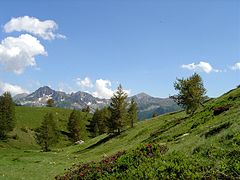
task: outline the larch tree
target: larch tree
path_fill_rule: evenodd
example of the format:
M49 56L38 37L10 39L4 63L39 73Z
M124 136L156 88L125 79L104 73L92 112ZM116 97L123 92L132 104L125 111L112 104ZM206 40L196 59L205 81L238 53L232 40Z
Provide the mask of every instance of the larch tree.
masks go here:
M15 105L13 101L10 93L9 92L5 92L1 97L0 95L0 139L2 139L6 138L7 133L13 130L15 126Z
M206 99L205 93L206 95L206 90L204 87L202 79L200 75L196 73L193 74L193 75L188 78L184 79L177 79L177 80L174 84L175 90L179 91L177 92L179 93L175 96L171 96L172 99L185 110L187 114L193 115L196 110L201 106L205 106L203 104Z
M132 97L129 107L128 112L128 118L130 122L131 128L135 127L134 126L134 123L138 122L138 108L137 104Z
M111 114L109 119L108 122L108 131L114 133L115 131L116 130L119 135L120 133L123 128L127 123L128 116L127 107L128 106L127 99L128 96L127 95L124 91L121 85L119 85L116 92L111 99L111 102L109 107L110 113Z
M99 132L98 127L99 111L99 109L96 109L91 119L88 120L88 124L86 125L86 129L89 133L90 134L89 137L93 137L91 138L95 137L99 135L98 132Z
M35 138L37 143L41 146L43 151L45 152L50 151L50 146L56 143L57 143L59 135L57 129L56 123L54 120L53 114L51 113L46 113L44 117L41 125L36 131L36 136Z
M68 121L68 131L70 132L70 136L72 140L73 141L75 142L80 140L82 138L80 137L82 128L81 121L81 117L80 113L76 110L73 110L70 115Z
M104 133L106 133L108 128L107 123L110 117L110 112L108 108L109 107L106 107L100 110L98 109L97 108L93 115L93 117L87 122L90 124L86 125L87 129L87 130L90 134L90 137L95 137Z

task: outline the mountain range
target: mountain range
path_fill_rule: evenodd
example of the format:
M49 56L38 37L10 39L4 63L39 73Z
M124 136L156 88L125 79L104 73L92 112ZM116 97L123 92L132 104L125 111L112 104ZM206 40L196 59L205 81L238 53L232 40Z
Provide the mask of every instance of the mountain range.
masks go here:
M41 107L46 105L48 99L53 99L56 107L59 107L73 109L81 109L87 106L89 106L92 112L98 108L102 108L110 104L110 99L103 99L95 97L88 93L80 91L73 93L69 94L61 91L56 91L47 86L43 86L45 87L41 87L32 93L30 94L19 94L13 97L16 104L24 106L34 106ZM128 98L129 102L132 97L138 105L139 113L139 119L146 119L152 117L153 113L155 113L158 115L179 110L180 108L172 99L168 98L159 98L153 97L145 93L141 93Z

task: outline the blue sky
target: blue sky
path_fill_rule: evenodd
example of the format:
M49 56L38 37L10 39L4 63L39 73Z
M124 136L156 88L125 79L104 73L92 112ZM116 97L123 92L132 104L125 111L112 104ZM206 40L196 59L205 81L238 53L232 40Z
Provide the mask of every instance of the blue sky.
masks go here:
M0 46L0 92L7 90L15 93L26 91L30 92L44 85L48 85L57 90L72 91L87 91L99 97L108 97L120 83L133 95L144 91L152 96L165 97L175 93L173 83L177 77L187 77L197 71L202 77L209 96L218 96L240 84L240 1L236 0L204 0L200 1L190 0L176 1L142 0L82 0L40 1L36 2L29 0L1 0L0 5L0 19L1 29L0 38L2 42ZM15 40L6 39L10 37L21 39L19 46L32 40L36 43L36 51L32 52L35 64L27 62L20 54L13 57L12 52L6 55L1 49L16 46ZM38 19L40 23L50 19L58 25L58 29L52 31L56 36L49 38L44 37L44 34L36 34L40 27L31 28L27 21ZM23 24L8 24L13 17ZM29 52L26 48L18 47L24 56ZM16 64L23 68L19 71L14 70ZM8 47L4 42L9 40ZM45 48L42 52L40 46Z

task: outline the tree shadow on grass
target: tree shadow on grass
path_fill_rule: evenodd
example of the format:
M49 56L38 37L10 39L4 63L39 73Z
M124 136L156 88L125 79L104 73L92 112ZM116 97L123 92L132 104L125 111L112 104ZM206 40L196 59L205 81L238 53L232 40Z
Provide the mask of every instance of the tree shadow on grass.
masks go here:
M100 140L94 144L93 144L86 148L82 150L76 152L78 153L82 153L92 149L106 142L119 135L121 134L114 133L112 134L110 134L106 137Z

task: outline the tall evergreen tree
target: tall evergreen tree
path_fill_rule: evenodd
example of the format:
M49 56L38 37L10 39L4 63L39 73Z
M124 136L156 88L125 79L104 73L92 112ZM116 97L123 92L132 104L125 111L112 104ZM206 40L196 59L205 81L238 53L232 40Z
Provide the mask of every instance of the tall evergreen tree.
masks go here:
M8 91L1 96L0 97L0 139L4 139L5 138L7 133L13 130L15 126L15 106L10 93Z
M68 130L70 133L71 138L74 142L79 141L81 137L80 138L82 128L81 125L81 116L79 112L75 110L73 110L70 115L68 121Z
M108 107L106 107L102 109L101 110L97 109L96 110L93 115L93 116L89 121L88 119L89 124L85 126L87 127L87 131L90 133L90 137L97 137L95 136L100 135L107 132L107 122L110 117L110 113L108 109Z
M134 122L135 124L138 120L138 108L137 104L132 97L129 107L128 112L128 117L130 121L131 128L135 127L134 126Z
M124 126L125 124L126 126L127 116L127 104L128 106L127 99L127 95L124 91L121 85L117 88L116 94L115 92L112 98L111 97L111 102L109 108L111 115L108 121L108 131L111 132L115 132L116 129L119 134Z
M108 128L108 120L110 119L110 115L111 115L108 107L105 107L99 111L99 115L97 123L98 128L99 132L99 134L102 134L107 132Z
M53 114L51 113L46 113L44 117L41 125L36 131L36 142L41 146L43 151L45 152L50 151L49 147L57 142L58 138L58 133L56 124L54 120Z
M203 107L203 102L204 102L206 98L205 93L206 95L206 90L204 87L202 79L197 73L194 73L193 75L186 79L177 79L177 80L174 84L175 90L177 90L179 91L178 95L170 97L177 102L177 104L181 106L185 109L187 114L193 115L194 113L199 107L201 104Z
M87 123L86 128L90 135L89 137L93 137L92 138L97 136L99 131L98 128L98 122L97 124L99 117L99 109L95 109L97 110L95 111L92 118L88 120L88 125Z

